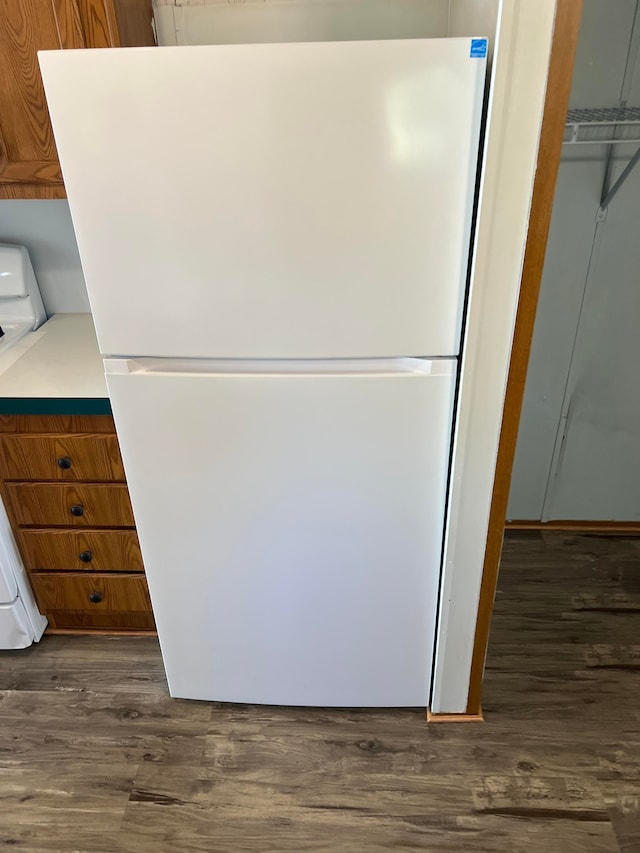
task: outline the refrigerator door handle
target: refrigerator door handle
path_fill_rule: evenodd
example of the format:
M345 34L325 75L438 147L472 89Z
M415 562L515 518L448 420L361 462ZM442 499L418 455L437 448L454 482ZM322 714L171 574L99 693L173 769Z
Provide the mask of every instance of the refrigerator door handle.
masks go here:
M273 375L335 376L344 375L354 376L372 375L379 376L404 374L451 375L455 369L456 359L407 357L389 358L316 359L205 359L145 358L104 358L106 375L139 375L143 374L168 375L184 374L191 375L227 375L240 376Z

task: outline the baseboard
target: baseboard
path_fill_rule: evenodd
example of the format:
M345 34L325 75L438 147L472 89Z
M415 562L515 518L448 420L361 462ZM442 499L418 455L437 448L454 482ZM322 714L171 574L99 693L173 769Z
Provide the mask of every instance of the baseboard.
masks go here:
M566 520L543 521L537 520L514 520L505 522L505 529L510 530L518 530L522 531L533 530L549 530L556 531L594 533L598 532L623 535L627 534L640 533L640 521L634 522L594 521Z
M468 714L464 713L454 714L433 714L428 707L426 713L428 723L473 723L484 722L481 708L478 714Z
M103 629L81 628L75 628L71 629L65 628L53 628L49 627L45 630L44 635L93 636L114 636L157 637L157 631L152 629L144 630L132 630L109 628Z

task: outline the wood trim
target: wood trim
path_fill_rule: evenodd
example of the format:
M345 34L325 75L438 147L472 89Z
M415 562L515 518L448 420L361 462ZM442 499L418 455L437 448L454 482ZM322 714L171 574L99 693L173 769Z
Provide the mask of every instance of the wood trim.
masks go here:
M427 719L427 723L471 723L484 722L484 718L480 707L477 714L433 714L428 707L426 713Z
M505 526L507 530L522 531L560 531L594 533L599 532L622 535L636 533L640 533L640 521L631 522L564 520L543 521L535 520L514 520L507 521Z
M582 10L582 0L557 0L556 13L544 109L521 282L495 474L476 627L466 714L479 715L483 674L500 559L509 490L530 350L560 157Z

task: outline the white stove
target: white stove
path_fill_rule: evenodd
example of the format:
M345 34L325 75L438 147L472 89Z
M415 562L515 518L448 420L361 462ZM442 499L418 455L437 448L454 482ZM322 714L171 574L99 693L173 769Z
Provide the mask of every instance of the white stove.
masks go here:
M23 246L0 244L0 328L4 334L0 334L0 355L8 349L30 331L34 331L47 320L39 289L27 249Z
M39 613L18 552L4 507L0 501L0 649L17 649L24 648L39 640L47 624L46 619ZM17 342L45 322L46 315L37 283L26 247L0 244L0 327L3 333L0 337L0 357Z

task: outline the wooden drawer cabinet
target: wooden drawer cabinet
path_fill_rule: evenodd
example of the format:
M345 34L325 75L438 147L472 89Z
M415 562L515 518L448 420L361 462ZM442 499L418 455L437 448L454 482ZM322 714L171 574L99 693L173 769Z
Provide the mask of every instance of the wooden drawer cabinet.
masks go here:
M87 435L28 435L0 435L0 458L2 462L4 479L9 480L81 480L124 481L125 477L116 436L103 434Z
M47 614L51 614L56 627L74 627L79 624L83 627L113 627L113 620L118 620L121 613L126 615L125 628L144 628L153 626L150 600L144 576L124 574L118 576L103 574L63 574L49 573L32 575L32 582L39 605Z
M0 489L40 608L53 628L84 630L152 630L154 625L142 559L113 421L109 416L19 416L0 416Z
M32 571L66 570L75 571L143 572L144 569L136 532L132 530L121 531L87 530L40 529L38 530L23 530L21 534L28 569Z
M126 484L46 483L11 483L6 484L6 489L15 517L20 525L92 527L134 527L134 518Z

